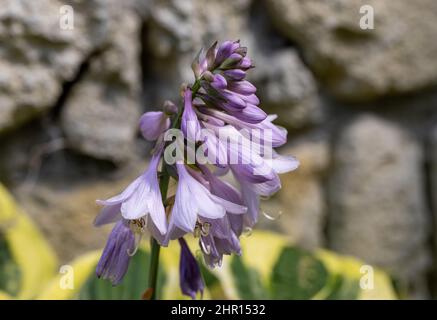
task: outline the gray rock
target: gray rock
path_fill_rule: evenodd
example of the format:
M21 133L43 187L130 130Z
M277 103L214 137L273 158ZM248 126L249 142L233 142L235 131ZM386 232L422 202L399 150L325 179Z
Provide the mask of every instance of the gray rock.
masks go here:
M293 243L305 248L311 249L323 246L325 242L324 235L324 229L326 217L326 204L322 181L329 166L329 147L325 138L320 136L306 136L280 149L281 154L293 155L301 162L300 167L295 171L281 175L282 188L275 197L283 214L277 220L280 229ZM277 212L270 213L274 216Z
M334 166L329 183L329 219L328 223L329 247L342 253L358 256L368 263L377 265L387 269L408 289L413 297L423 298L427 296L425 279L431 256L427 247L430 223L424 199L424 178L421 171L423 153L418 142L400 127L374 116L366 115L359 117L342 130L334 151Z
M430 131L428 156L429 154L430 182L431 180L430 192L432 204L434 226L433 224L434 230L437 230L437 123L435 123L433 128ZM434 288L433 297L437 296L437 291L436 287L437 265L434 263L433 270L433 278L434 282L432 286ZM434 256L437 256L437 238L434 236L433 248Z
M311 72L307 69L294 49L281 49L268 54L257 54L255 58L256 68L252 74L252 78L258 89L257 93L261 101L262 107L270 113L278 114L278 119L277 123L291 129L300 129L310 125L319 124L323 118L322 104L318 97L316 84Z
M326 87L339 97L351 100L364 100L388 94L409 92L437 84L437 44L429 40L437 37L437 2L433 0L410 1L406 0L371 0L364 2L357 0L335 0L331 1L317 0L302 1L294 0L269 0L268 5L272 21L282 33L294 41L301 47L306 59ZM360 6L367 4L374 7L374 29L364 30L360 29Z
M62 91L62 84L73 79L78 71L82 63L90 53L105 44L109 35L108 25L109 19L105 8L109 8L107 1L99 0L75 1L73 5L74 11L74 30L64 30L60 28L61 8L66 3L56 0L27 1L1 0L0 25L0 67L2 71L0 77L0 132L16 126L46 111L55 105Z
M89 69L81 80L74 85L72 92L68 96L62 111L62 125L69 143L70 147L97 158L112 160L118 162L132 158L135 139L138 128L138 122L140 111L139 91L140 83L140 72L138 65L140 48L138 43L140 22L138 18L133 12L126 10L118 12L114 11L111 20L111 37L108 45L103 53L92 59Z

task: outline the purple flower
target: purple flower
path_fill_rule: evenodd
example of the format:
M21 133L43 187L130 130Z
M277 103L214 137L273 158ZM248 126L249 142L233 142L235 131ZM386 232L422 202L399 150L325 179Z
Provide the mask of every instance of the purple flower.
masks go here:
M225 89L227 86L227 82L224 76L220 75L221 74L217 74L215 75L214 75L212 80L210 84L211 84L212 87L218 90Z
M246 74L247 73L243 70L239 69L232 69L224 71L224 75L229 79L234 80L241 80L245 78Z
M255 93L256 91L256 87L248 81L244 80L240 81L232 82L229 84L229 89L234 92L245 95L250 95Z
M182 293L189 296L195 300L197 292L200 292L203 297L203 293L205 285L201 275L200 269L198 264L195 258L191 252L186 242L183 238L179 238L179 242L181 249L179 269L180 275L180 285Z
M234 213L242 213L246 212L246 207L231 202L214 195L201 183L194 178L190 174L182 163L176 163L179 181L176 192L175 202L171 214L169 225L169 230L166 241L177 238L186 233L194 232L198 218L199 217L210 219L218 219L223 217L227 211Z
M237 188L226 182L222 180L217 176L210 171L206 166L200 165L199 167L204 175L209 184L211 193L219 197L240 205L244 204L241 193ZM229 221L229 226L233 232L238 236L240 236L243 230L243 225L244 217L248 214L234 214L228 211L226 215ZM248 212L250 209L248 207Z
M188 88L184 93L184 111L182 117L181 125L181 129L187 139L191 141L197 141L200 129L200 125L196 114L193 108L192 99L192 91Z
M243 109L239 111L229 113L238 119L251 124L255 124L259 123L263 121L267 118L267 114L261 109L255 105L252 104L246 103L246 107Z
M155 150L149 168L121 193L107 200L97 201L104 207L95 221L96 225L116 222L97 268L98 275L110 279L114 284L118 283L126 272L131 252L136 248L136 234L142 234L146 228L160 244L166 246L171 239L178 239L181 246L180 275L181 292L194 298L199 291L203 294L204 286L199 267L183 238L189 232L198 238L206 264L213 267L221 265L224 255L241 254L239 238L245 228L252 228L258 220L261 197L269 197L281 188L279 175L296 169L300 163L293 157L280 155L273 149L287 143L287 130L274 124L275 115L267 115L260 107L260 101L256 94L257 89L246 77L248 70L255 66L247 55L247 48L240 45L240 41L226 41L221 44L214 43L205 53L202 49L193 62L192 67L196 81L192 86L185 86L183 93L183 109L181 115L177 106L168 100L163 106L163 112L147 112L140 118L140 128L145 140L156 141ZM175 195L166 199L164 208L158 181L158 166L163 153L165 133L170 127L183 130L183 139L177 141L176 150L181 152L175 164L167 163L163 170L162 175L170 174L177 183ZM223 174L232 174L237 183L236 187L224 181Z
M219 47L217 51L216 57L215 61L216 65L219 65L225 60L232 54L236 47L235 42L229 41L224 41Z
M253 67L253 65L251 59L247 57L245 57L239 62L238 67L242 69L242 70L246 70Z
M159 111L150 111L152 112L147 112L142 115L140 119L140 130L144 138L149 141L153 141L157 139L160 135L170 127L170 120L167 115L163 112Z
M167 227L165 212L158 183L157 170L162 150L158 149L153 156L148 169L140 176L136 179L120 194L106 200L97 200L97 203L103 205L104 207L100 214L95 218L95 225L98 226L116 221L122 218L130 220L135 220L144 219L145 225L158 241L162 242L163 237L166 233ZM147 218L150 216L150 220Z
M229 255L234 254L241 255L241 249L238 237L234 232L229 221L228 217L225 216L224 218L215 220L204 220L199 223L200 240L199 241L201 250L203 254L205 262L209 267L213 268L217 266L221 266L223 258L223 255Z
M120 220L114 227L110 235L96 269L96 273L99 278L109 279L113 285L119 284L127 271L130 259L136 247L136 243L134 234L129 226L129 222L125 220Z

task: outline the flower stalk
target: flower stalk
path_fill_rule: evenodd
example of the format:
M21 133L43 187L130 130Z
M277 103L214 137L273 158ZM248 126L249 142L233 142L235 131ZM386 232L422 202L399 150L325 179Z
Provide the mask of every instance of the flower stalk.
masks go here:
M157 294L157 283L159 268L159 264L160 246L154 237L150 238L151 253L149 273L148 286L149 290L151 290L150 300L156 300ZM169 173L167 172L165 164L163 162L160 177L160 189L163 203L167 202L166 201L170 177Z
M151 291L150 300L156 300L157 282L159 267L160 244L152 236L150 240L151 251L150 266L149 270L148 287ZM166 203L167 193L169 184L170 176L168 172L164 163L163 162L160 177L160 189L163 203ZM183 107L177 114L175 118L171 127L176 129L179 124L181 116L183 112ZM192 87L193 95L194 96L200 88L200 79L197 79Z

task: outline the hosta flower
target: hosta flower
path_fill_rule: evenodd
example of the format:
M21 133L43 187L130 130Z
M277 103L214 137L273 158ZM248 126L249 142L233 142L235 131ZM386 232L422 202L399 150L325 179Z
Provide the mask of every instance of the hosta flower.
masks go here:
M96 225L113 222L117 222L106 246L98 267L99 274L118 283L126 271L131 249L136 247L138 236L147 228L153 236L152 249L156 241L165 247L171 240L178 239L181 247L180 268L180 283L182 292L194 298L197 292L203 292L204 286L199 267L183 238L188 233L197 238L205 263L210 267L220 266L225 255L242 254L239 239L244 230L253 228L258 219L261 197L269 197L282 188L279 175L296 169L299 163L294 157L277 153L274 149L285 144L287 140L287 130L273 123L277 115L269 115L261 109L256 86L246 79L247 73L254 67L252 61L247 55L247 49L237 41L226 41L221 44L215 43L204 53L202 49L191 64L196 81L190 86L183 86L181 92L183 97L180 109L168 100L163 106L163 111L146 112L140 119L140 129L144 139L155 142L155 151L148 169L120 194L105 201L98 201L105 207L95 221ZM175 161L166 161L165 156L159 175L158 168L162 154L169 155L164 148L174 142L167 139L169 128L181 130L181 139L177 140L175 151L182 151ZM175 194L166 194L170 180L176 184ZM235 184L228 183L227 178L233 178ZM161 178L162 195L158 182Z
M167 230L167 224L164 206L162 200L158 182L157 171L161 155L161 150L159 150L153 155L148 169L136 179L121 193L106 200L97 200L97 204L105 206L95 220L95 225L98 226L120 220L122 218L130 221L134 221L140 227L136 232L143 233L146 227L158 241L162 241Z
M197 141L198 136L200 129L200 125L198 121L196 113L194 111L192 101L192 93L190 89L187 89L184 93L184 111L182 117L181 125L181 129L185 136L191 141Z
M167 239L174 239L179 237L185 233L194 232L198 218L216 219L220 219L228 212L239 214L245 213L247 209L244 206L236 204L228 200L219 197L213 194L200 182L195 179L187 170L184 164L177 163L177 170L179 179L176 193L175 202L171 214Z
M204 219L199 221L198 230L199 242L206 264L211 267L221 266L223 258L223 255L235 254L240 255L241 251L239 239L232 226L228 216L226 216L221 219L213 220Z
M170 127L170 120L167 114L163 112L159 111L152 111L144 113L140 119L140 130L144 138L149 141L153 141L157 139L160 135Z
M136 245L135 237L129 225L129 221L124 220L120 220L114 227L110 235L97 266L96 271L97 276L105 279L109 279L113 285L117 285L122 279L127 271L130 258L134 252Z
M199 266L195 258L191 252L186 242L183 238L179 238L179 242L181 249L179 269L180 277L180 285L182 293L189 296L194 300L198 291L203 295L205 285L202 278Z

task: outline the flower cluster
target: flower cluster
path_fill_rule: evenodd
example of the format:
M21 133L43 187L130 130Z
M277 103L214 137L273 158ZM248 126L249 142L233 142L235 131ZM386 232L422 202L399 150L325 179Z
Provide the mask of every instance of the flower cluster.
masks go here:
M194 298L197 291L202 291L204 287L198 265L182 237L190 233L198 239L205 263L211 267L220 266L224 255L241 254L239 238L246 229L251 229L257 223L261 197L269 197L280 189L281 185L278 175L296 169L300 163L293 157L280 155L273 149L286 143L288 131L272 123L276 116L267 114L260 108L255 86L245 79L247 72L254 67L251 60L247 55L247 48L241 46L239 41L226 41L220 45L214 44L205 53L201 51L191 65L196 79L192 86L184 86L182 90L183 107L179 108L170 101L165 102L162 111L145 113L140 120L140 128L144 139L156 142L149 168L120 194L107 200L97 202L105 207L95 220L96 225L117 222L105 248L97 269L98 276L108 278L115 284L120 282L127 269L128 262L143 233L147 230L160 245L167 246L169 241L178 239L181 246L181 288L184 293ZM183 155L169 160L166 150L174 142ZM168 133L176 128L181 130L181 141L173 142L168 139ZM168 179L178 183L174 195L167 194ZM188 155L200 153L205 157L188 160ZM234 183L229 182L229 177L233 177Z

